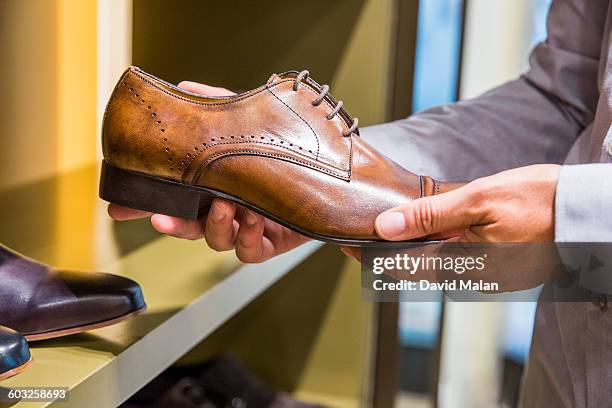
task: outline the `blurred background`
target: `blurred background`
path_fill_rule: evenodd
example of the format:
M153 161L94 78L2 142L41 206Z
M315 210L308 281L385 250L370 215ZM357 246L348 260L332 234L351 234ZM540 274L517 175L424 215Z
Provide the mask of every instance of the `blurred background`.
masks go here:
M238 0L220 2L189 0L0 0L0 44L3 58L0 70L0 119L2 144L0 166L0 241L37 259L70 268L95 268L106 265L160 238L144 221L127 226L111 224L97 195L100 120L110 91L125 68L132 64L174 83L187 79L243 91L263 84L272 72L307 68L318 82L330 84L332 91L365 126L404 117L429 107L475 96L520 74L526 69L529 50L545 37L545 19L550 0L312 0L308 1ZM187 356L185 365L218 351L229 351L271 387L285 390L301 398L333 406L462 407L516 406L521 375L529 348L535 305L531 303L433 303L365 304L360 300L358 266L347 266L337 251L326 249L304 266L300 276L286 278ZM287 362L255 340L229 344L224 338L239 329L255 338L273 330L277 346L306 335L312 341L286 351ZM254 318L290 301L290 291L304 291L319 307L306 303L274 311L275 319ZM291 313L312 318L301 325L292 320ZM316 277L304 281L304 273Z

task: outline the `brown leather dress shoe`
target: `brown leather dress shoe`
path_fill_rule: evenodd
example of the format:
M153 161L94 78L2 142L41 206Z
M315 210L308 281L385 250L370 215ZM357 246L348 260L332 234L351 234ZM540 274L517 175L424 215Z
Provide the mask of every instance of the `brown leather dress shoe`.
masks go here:
M152 212L195 219L207 211L213 197L221 197L243 205L283 225L311 238L344 245L381 245L373 225L376 216L385 210L417 198L434 194L443 186L428 177L413 174L379 153L359 137L358 122L345 111L342 103L331 96L327 85L319 85L308 76L308 71L294 71L272 76L266 84L254 90L228 97L209 97L186 92L133 66L125 72L117 84L106 109L102 134L104 157L100 195L109 202Z
M0 381L4 380L18 374L27 368L31 364L32 360L29 348L25 339L18 333L8 328L0 326Z
M28 341L41 340L74 334L115 324L145 311L146 307L140 286L128 278L96 272L81 272L58 270L24 257L0 245L0 324L13 328L25 336Z

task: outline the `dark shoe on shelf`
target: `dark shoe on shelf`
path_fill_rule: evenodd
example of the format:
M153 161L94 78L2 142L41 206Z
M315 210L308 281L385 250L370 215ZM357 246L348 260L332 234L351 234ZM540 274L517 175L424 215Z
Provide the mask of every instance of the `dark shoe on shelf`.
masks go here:
M320 85L310 78L307 71L292 71L272 76L264 86L235 96L209 97L187 92L132 66L123 74L112 95L106 110L102 134L104 157L100 194L106 201L147 211L194 219L206 212L213 197L221 197L243 205L283 225L311 238L344 245L386 246L375 234L374 222L377 215L390 208L420 197L432 195L453 187L442 185L429 177L413 174L379 153L359 137L358 122L344 110L342 103L331 96L327 85Z
M140 286L136 282L124 277L96 272L81 272L56 269L27 258L0 245L0 324L13 328L24 335L27 340L40 340L64 336L104 327L121 322L145 311L146 307Z
M16 332L6 327L0 326L0 381L7 379L22 372L24 370L31 364L32 360L28 345L23 336Z
M152 408L224 408L228 407L239 408L325 408L320 405L298 401L285 392L275 392L269 388L257 377L233 357L227 354L222 354L211 359L201 365L189 367L172 367L153 380L119 408L139 408L143 407Z

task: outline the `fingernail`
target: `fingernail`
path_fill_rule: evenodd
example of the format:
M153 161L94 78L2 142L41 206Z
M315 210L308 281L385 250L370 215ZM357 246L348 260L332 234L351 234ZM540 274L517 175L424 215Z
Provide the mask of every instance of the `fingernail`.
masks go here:
M258 217L254 212L250 211L248 211L246 215L246 224L249 226L254 226L258 221Z
M403 214L399 212L387 212L389 213L384 213L378 216L377 220L376 220L378 232L385 238L393 238L398 236L405 232L406 226L405 218Z
M214 203L213 206L212 211L212 215L215 221L221 221L225 218L226 214L225 213L221 207L221 205L217 203Z

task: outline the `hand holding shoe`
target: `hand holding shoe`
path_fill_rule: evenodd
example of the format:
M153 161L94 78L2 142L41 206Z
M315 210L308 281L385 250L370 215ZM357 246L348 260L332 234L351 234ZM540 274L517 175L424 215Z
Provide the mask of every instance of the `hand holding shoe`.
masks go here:
M376 231L382 238L395 241L412 239L437 234L444 236L455 235L451 240L463 242L548 242L554 239L554 198L560 165L542 164L513 169L476 180L450 192L417 200L384 212L376 220Z
M380 237L392 241L400 241L426 237L448 240L450 242L551 242L554 238L554 202L556 187L560 166L551 164L540 164L508 170L491 176L480 178L457 189L442 194L419 199L383 212L376 220L376 230ZM343 252L348 255L360 258L360 249L344 247Z

